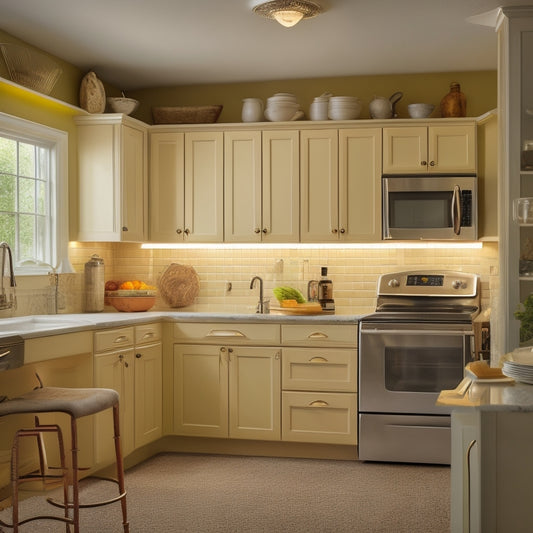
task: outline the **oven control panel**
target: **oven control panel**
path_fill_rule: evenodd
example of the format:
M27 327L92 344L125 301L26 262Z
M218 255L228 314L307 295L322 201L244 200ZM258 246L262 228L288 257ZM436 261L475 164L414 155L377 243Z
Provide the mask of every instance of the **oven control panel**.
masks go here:
M378 283L378 295L413 296L458 297L474 297L478 294L479 276L474 274L452 271L440 271L440 272L428 270L429 271L412 271L391 273L380 276Z

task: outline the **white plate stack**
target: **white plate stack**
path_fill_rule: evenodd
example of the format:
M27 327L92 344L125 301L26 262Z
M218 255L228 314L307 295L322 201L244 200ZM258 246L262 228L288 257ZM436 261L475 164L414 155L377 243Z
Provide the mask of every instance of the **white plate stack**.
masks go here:
M265 111L265 117L270 121L274 122L295 120L302 118L303 114L301 111L300 105L294 95L289 93L278 93L267 99L267 105Z
M334 120L351 120L359 118L362 106L360 101L357 97L347 96L333 96L329 98L328 115L329 119Z
M529 384L533 384L533 347L528 347L526 348L519 348L510 353L507 354L502 357L503 366L502 370L503 374L516 380L517 381Z

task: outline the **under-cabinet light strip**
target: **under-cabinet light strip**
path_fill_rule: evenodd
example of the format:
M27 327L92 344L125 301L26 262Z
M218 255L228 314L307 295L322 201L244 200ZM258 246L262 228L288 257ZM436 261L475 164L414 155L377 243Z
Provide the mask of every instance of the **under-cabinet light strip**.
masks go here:
M394 248L399 249L481 249L484 243L478 241L474 242L438 242L394 241L396 242L370 243L143 243L140 248L147 249L227 249L299 249L303 250L308 249L390 249Z

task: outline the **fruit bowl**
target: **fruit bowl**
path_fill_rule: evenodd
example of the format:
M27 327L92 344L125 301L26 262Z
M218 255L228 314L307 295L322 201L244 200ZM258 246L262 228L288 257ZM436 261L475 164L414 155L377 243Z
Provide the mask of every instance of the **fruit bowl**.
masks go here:
M147 311L154 306L156 299L155 295L150 296L106 296L107 303L113 306L117 311L124 312L140 312Z

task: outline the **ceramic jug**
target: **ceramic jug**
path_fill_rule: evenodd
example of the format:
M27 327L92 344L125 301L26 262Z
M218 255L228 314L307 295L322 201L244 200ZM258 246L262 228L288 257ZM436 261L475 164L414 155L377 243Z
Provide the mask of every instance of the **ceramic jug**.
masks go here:
M263 112L264 114L263 105L263 100L256 98L246 98L243 100L242 115L242 122L258 122L263 121Z
M387 119L395 117L395 104L401 99L403 95L401 92L394 93L389 99L382 97L376 96L369 105L369 109L371 118L376 119Z

